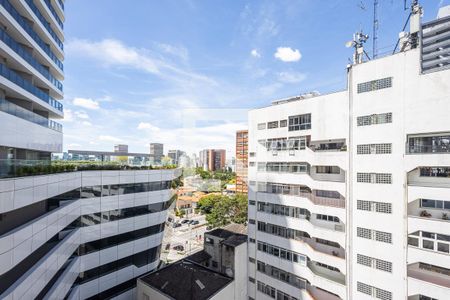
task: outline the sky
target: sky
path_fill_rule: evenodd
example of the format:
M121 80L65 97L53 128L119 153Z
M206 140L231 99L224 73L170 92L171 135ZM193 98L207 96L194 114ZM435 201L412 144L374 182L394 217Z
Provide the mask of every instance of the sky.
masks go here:
M128 144L130 152L149 152L149 142L164 142L164 150L181 149L190 154L206 148L227 149L227 157L234 156L235 131L247 128L247 110L269 105L274 100L313 91L325 93L346 89L346 66L353 51L344 46L360 28L372 37L373 0L260 0L256 1L196 0L67 0L65 7L65 42L64 121L64 150L73 149L112 151L114 143ZM378 52L382 54L392 51L408 14L400 0L380 0L379 9ZM424 10L423 22L434 20L439 6L450 5L450 0L421 0ZM368 54L373 53L370 40L366 47Z

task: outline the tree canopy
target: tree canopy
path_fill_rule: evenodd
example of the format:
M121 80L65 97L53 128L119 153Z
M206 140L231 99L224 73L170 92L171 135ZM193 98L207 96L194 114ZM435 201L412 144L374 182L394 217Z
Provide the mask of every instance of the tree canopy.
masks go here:
M237 223L242 224L246 222L247 218L247 210L248 206L247 195L241 194L230 196L219 194L212 194L202 198L198 203L197 207L202 213L206 215L206 220L211 227L218 227L226 225L230 223Z

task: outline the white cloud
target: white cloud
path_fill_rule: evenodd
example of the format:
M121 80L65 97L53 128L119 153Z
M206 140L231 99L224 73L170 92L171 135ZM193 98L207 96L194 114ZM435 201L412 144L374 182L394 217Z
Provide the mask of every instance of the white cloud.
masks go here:
M283 86L284 85L278 82L276 82L262 87L259 89L262 95L265 96L271 96Z
M278 75L280 81L288 83L297 83L302 81L306 79L306 74L295 72L280 72Z
M157 127L152 125L152 124L145 122L140 122L137 128L137 129L142 130L147 130L156 131L154 132L160 131L160 128Z
M72 111L73 110L67 109L65 107L64 112L64 117L63 121L68 122L72 122L74 121L74 117Z
M81 123L85 126L92 126L92 123L88 121L84 121Z
M251 51L251 55L256 58L260 58L261 56L261 55L257 49L252 49Z
M97 138L101 141L112 142L120 142L123 141L119 138L111 136L105 135L101 135Z
M80 118L81 119L89 119L89 115L84 111L76 111L75 113L76 117Z
M175 46L167 44L161 43L156 43L156 44L160 49L166 53L170 54L174 56L178 57L184 61L187 61L189 58L189 54L188 50L184 47L180 46Z
M301 55L300 51L297 49L293 49L289 47L278 47L276 53L275 51L274 57L284 62L296 62L300 60L302 56Z
M73 148L77 148L81 147L81 145L77 143L71 143L70 145L69 143L67 147L70 149Z
M73 102L73 105L82 107L88 109L94 110L98 110L100 107L98 102L93 100L89 98L74 98L72 104Z
M215 81L206 76L189 71L186 71L168 62L159 56L152 55L153 51L146 49L139 49L127 46L119 40L111 39L105 39L98 42L93 42L86 40L75 39L68 42L65 47L67 53L73 56L77 55L82 56L89 57L99 62L108 67L112 66L119 67L125 67L144 71L160 77L164 79L171 79L177 82L187 83L192 84L193 80L197 81L202 84L207 83L213 85L218 85ZM165 47L165 52L170 51L177 51L172 48Z

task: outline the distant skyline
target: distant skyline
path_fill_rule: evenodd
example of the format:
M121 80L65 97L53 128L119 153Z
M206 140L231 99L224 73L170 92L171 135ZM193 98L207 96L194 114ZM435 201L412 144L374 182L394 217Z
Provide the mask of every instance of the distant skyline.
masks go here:
M163 142L165 151L177 148L191 154L207 148L222 148L227 150L227 157L234 156L235 130L247 129L247 109L268 106L272 100L316 90L323 93L344 89L346 84L345 66L352 54L344 45L360 27L371 36L373 1L315 1L311 0L279 1L214 1L172 0L155 2L142 0L126 1L96 1L79 0L66 2L65 45L65 92L64 149L112 150L115 143L128 144L131 152L148 152L150 142ZM379 53L391 51L408 14L403 9L403 1L380 1L379 22ZM450 0L442 1L420 1L424 8L424 22L434 19L440 6L450 4ZM367 50L371 56L372 45L369 40Z

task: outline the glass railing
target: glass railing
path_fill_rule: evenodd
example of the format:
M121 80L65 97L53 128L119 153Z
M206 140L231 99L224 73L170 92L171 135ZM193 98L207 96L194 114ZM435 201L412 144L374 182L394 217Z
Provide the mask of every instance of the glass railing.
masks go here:
M61 28L62 30L63 28L63 23L59 17L57 13L53 7L50 1L51 0L44 0L44 1L46 4L48 8L54 17Z
M57 66L63 71L63 65L62 63L51 50L48 44L45 43L33 29L24 19L19 13L11 4L8 0L0 0L0 3L11 15L21 26L44 51Z
M49 33L60 48L62 51L64 48L64 46L62 42L58 37L51 27L49 23L36 6L33 1L34 0L25 0L30 8L40 21L43 26L47 29L48 33Z
M64 10L64 4L62 0L58 0L59 5L61 6L62 10Z
M20 118L42 126L62 133L62 125L52 120L46 118L35 113L3 99L0 99L0 111L13 115Z
M43 66L27 51L18 43L11 37L2 29L0 29L0 39L31 65L38 71L43 75L57 88L61 91L63 90L63 84L59 81Z
M28 167L36 167L40 166L43 168L51 165L51 160L33 160L11 159L0 159L0 178L11 177L23 176L21 172L22 169Z
M29 81L24 79L15 72L11 70L2 64L0 64L0 75L6 78L24 89L42 100L58 110L62 112L63 110L63 105L48 94L44 92L35 86Z

